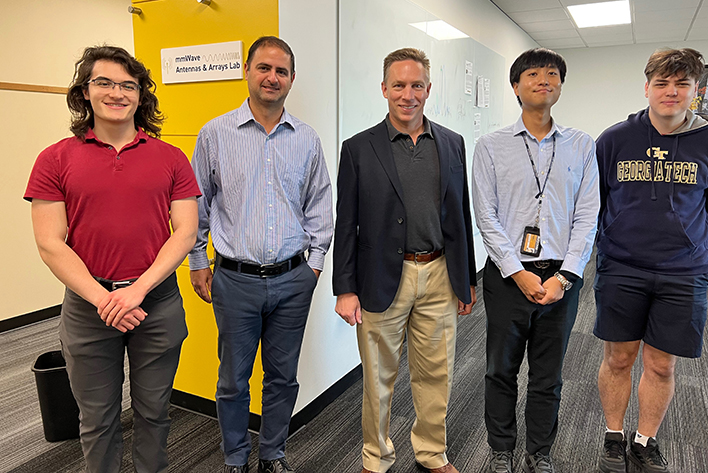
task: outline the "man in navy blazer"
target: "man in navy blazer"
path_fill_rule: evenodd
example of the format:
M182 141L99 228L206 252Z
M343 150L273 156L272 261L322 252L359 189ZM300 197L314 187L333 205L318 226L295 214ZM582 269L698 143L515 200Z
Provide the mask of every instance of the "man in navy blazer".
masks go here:
M337 297L336 312L351 325L356 325L364 376L364 395L362 411L363 447L363 473L388 471L396 457L389 433L390 407L404 336L407 335L412 394L417 415L410 437L418 464L432 473L457 473L446 457L446 431L445 420L452 382L457 316L470 313L475 300L476 277L464 142L461 136L428 120L424 115L424 105L430 91L430 64L424 52L406 47L389 54L384 61L383 95L388 101L389 113L383 122L343 142L338 179L337 221L335 231L333 290Z

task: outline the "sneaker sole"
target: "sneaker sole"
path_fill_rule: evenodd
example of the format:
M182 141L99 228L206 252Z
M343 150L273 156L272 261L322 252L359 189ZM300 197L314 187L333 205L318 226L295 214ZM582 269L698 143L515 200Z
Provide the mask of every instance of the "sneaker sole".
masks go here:
M598 465L599 471L603 473L627 473L628 471L626 463L616 462L618 463L604 463L601 461Z
M628 459L630 463L631 463L638 468L640 472L653 473L655 473L657 470L652 471L645 468L641 461L637 458L631 450L628 453ZM669 473L670 473L670 470L667 469L662 471Z

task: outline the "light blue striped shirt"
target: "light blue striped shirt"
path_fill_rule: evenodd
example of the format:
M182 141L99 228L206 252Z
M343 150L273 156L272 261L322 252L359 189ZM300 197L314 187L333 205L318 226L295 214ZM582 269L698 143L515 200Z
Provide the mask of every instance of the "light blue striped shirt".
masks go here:
M209 266L206 250L209 231L217 252L226 258L253 264L270 264L284 261L304 251L309 251L308 263L313 269L322 270L326 253L330 246L333 230L331 185L319 137L311 127L284 111L279 122L269 134L254 118L247 99L241 107L208 122L199 133L192 163L193 168L203 195L199 200L199 230L195 246L188 256L191 270L202 269Z
M489 257L497 266L504 278L524 269L521 262L540 260L563 260L562 269L582 277L584 269L591 255L596 231L599 206L598 171L595 152L595 143L589 135L577 129L559 126L554 122L551 130L540 143L527 130L521 117L516 123L481 137L476 145L472 164L474 213ZM520 254L520 250L525 227L534 225L538 207L536 197L538 188L522 135L526 136L530 151L536 166L541 187L544 181L553 150L553 135L556 140L556 154L544 194L539 222L542 249L539 257Z

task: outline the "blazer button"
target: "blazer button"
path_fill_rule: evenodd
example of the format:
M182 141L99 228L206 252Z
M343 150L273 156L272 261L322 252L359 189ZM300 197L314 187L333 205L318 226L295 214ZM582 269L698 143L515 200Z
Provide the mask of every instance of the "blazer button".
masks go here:
M400 216L397 220L398 223L401 224L403 223L404 219L401 217Z
M397 254L403 254L403 250L402 248L398 248L397 252L399 253Z

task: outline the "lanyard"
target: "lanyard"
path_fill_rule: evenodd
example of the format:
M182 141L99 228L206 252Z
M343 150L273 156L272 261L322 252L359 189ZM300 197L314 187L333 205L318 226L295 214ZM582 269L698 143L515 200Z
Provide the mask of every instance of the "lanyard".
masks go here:
M551 159L549 164L544 182L542 188L541 186L536 166L533 159L525 134L522 133L522 136L532 168L539 192L535 197L538 201L538 208L535 220L535 225L538 229L540 215L544 193L550 174L555 157L556 151L556 142L555 135L552 136L552 140L553 146ZM539 155L540 153L540 145L539 147Z

